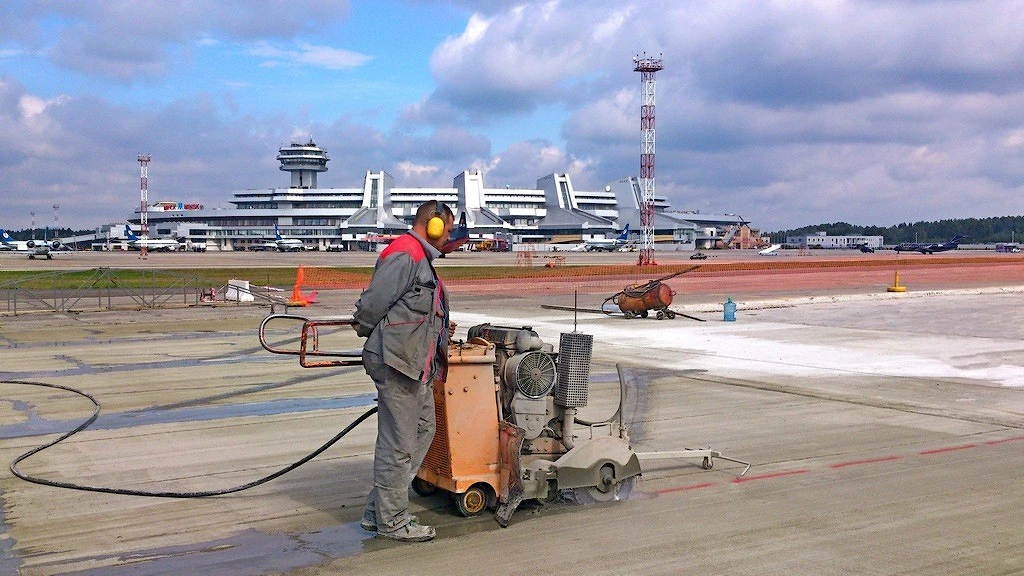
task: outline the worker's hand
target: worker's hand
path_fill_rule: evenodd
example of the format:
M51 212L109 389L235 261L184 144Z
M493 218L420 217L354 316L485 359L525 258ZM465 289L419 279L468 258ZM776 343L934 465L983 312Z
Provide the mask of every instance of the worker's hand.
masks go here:
M450 339L454 337L455 331L456 331L457 323L453 321L450 321L449 327L448 332L449 330L449 337Z

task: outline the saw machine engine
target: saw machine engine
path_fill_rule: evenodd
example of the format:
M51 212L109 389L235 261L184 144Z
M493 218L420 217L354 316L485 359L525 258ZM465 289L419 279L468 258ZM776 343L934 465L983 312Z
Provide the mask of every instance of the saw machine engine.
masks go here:
M437 416L437 433L413 485L418 494L428 494L440 488L453 494L459 512L470 517L483 512L486 507L502 506L508 517L522 499L552 501L560 494L576 502L603 501L627 497L641 468L623 427L609 422L577 426L576 410L587 405L593 336L575 332L562 334L557 354L529 327L508 327L483 324L469 328L467 342L449 351L449 374L446 383L435 383L435 408ZM482 382L480 361L492 360L491 381Z

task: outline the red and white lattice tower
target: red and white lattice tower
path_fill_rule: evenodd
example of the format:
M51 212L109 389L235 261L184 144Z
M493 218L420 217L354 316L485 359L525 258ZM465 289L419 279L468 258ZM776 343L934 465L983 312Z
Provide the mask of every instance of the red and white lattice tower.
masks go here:
M653 255L654 249L654 233L655 163L655 110L656 90L655 73L663 68L662 59L638 55L633 58L635 65L634 71L640 72L642 81L640 175L639 182L641 194L640 203L641 247L640 245L638 265L656 265Z
M141 169L140 200L140 238L148 238L148 164L151 159L151 155L147 154L139 154L138 159ZM148 252L144 243L140 243L140 257L145 257Z

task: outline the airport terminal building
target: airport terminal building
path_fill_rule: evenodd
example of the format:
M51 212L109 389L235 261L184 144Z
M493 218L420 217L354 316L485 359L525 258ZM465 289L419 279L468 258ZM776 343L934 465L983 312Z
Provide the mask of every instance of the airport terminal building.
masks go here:
M786 237L786 245L791 247L800 248L835 249L855 249L861 246L879 250L883 244L883 236L853 235L830 236L825 232L818 232L810 235L792 236Z
M536 188L486 188L480 170L465 171L455 177L449 188L397 188L390 173L366 171L360 188L318 188L316 175L327 170L328 154L311 139L308 143L293 142L279 150L280 169L291 174L290 186L283 188L251 189L234 192L230 208L208 208L200 204L176 201L155 202L146 212L151 237L175 237L209 250L248 250L274 240L274 226L278 226L284 237L301 239L309 249L374 250L410 227L416 208L425 201L436 199L448 204L458 214L465 212L471 240L506 238L512 245L531 244L539 250L617 236L629 223L632 241L639 238L641 189L638 178L630 177L607 183L601 191L576 191L568 174L550 174L537 180ZM664 197L656 197L654 223L657 250L709 249L746 224L740 216L671 212ZM141 223L138 208L128 222Z

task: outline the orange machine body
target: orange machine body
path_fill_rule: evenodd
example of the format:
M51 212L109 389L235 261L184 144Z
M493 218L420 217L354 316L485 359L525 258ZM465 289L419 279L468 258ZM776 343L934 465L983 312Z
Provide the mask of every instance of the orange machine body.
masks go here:
M499 432L498 385L494 375L495 345L475 338L468 343L454 344L449 347L449 368L446 382L435 382L433 390L437 425L434 438L417 476L421 480L456 495L464 493L478 483L490 485L492 495L500 493Z

